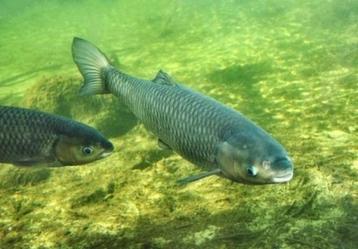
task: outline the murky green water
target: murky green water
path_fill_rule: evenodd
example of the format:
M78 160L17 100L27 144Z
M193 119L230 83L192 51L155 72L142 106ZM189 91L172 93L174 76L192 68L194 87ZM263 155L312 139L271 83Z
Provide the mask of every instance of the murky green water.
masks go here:
M116 147L115 153L110 157L87 166L52 169L45 168L23 169L8 165L0 165L0 248L273 248L358 248L357 234L358 210L357 203L358 39L358 3L352 0L281 1L203 1L114 1L60 1L0 0L0 104L29 107L65 115L94 126L110 138ZM86 38L104 50L115 64L128 73L151 80L159 69L167 71L176 79L239 110L264 128L285 145L296 165L294 178L289 184L254 186L232 183L223 178L211 177L184 187L177 186L174 181L200 170L175 154L158 149L156 141L113 96L100 96L81 98L76 95L82 78L72 60L70 46L74 36Z

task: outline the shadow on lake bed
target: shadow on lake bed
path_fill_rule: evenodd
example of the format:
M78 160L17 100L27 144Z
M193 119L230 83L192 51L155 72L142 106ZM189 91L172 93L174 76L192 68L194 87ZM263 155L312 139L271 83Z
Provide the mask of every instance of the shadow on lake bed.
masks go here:
M26 92L23 102L24 107L35 109L68 117L81 122L94 126L107 137L111 138L123 135L133 128L137 124L137 120L133 114L132 115L123 103L116 97L111 95L93 96L81 97L78 93L81 86L81 80L74 78L64 78L59 76L55 76L50 78L44 78L37 83Z

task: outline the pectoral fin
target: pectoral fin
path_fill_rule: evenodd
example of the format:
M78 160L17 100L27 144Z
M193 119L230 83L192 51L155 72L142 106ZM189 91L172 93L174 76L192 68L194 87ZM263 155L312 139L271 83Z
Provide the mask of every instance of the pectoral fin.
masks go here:
M170 150L171 150L171 147L160 139L158 139L158 145L161 149Z
M31 158L22 158L12 162L13 165L20 167L45 167L43 166L50 167L55 167L62 166L62 165L59 161L55 161L50 158L38 157L33 157Z
M177 183L180 185L185 185L192 182L202 179L209 176L216 175L220 173L221 173L221 169L214 169L214 170L207 172L202 172L196 175L189 176L178 180Z
M32 162L31 162L15 162L13 163L15 166L22 167L37 166L37 164Z
M24 167L34 166L38 166L42 164L43 164L43 162L39 160L35 159L22 159L18 160L13 162L13 163L15 166Z

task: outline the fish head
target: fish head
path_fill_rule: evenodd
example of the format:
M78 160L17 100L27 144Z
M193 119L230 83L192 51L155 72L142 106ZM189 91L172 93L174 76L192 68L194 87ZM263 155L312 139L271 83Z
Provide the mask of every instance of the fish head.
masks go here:
M264 184L288 182L293 178L293 165L292 161L283 147L275 140L267 134L259 132L260 133L246 133L248 134L238 133L233 135L224 142L219 145L217 159L223 176L234 181L250 184Z
M90 127L82 125L78 127L72 127L71 132L63 132L58 138L54 146L54 152L56 159L61 166L76 165L80 165L88 163L104 158L108 156L112 153L114 148L111 142L109 141L102 135L96 130Z

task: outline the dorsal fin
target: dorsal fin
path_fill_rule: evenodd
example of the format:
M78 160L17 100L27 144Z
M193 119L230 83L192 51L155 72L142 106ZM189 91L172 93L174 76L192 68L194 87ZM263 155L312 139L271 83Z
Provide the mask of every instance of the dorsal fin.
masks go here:
M156 76L152 81L159 84L175 86L176 84L176 83L168 74L161 70L159 70Z

